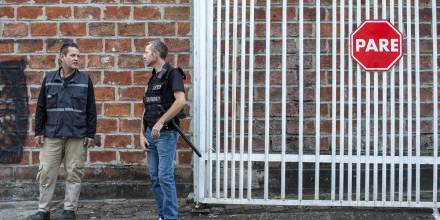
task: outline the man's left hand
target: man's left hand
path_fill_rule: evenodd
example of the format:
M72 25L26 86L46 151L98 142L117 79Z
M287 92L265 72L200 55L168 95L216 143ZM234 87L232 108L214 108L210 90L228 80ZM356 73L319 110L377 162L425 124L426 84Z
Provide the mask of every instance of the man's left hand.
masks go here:
M152 130L152 134L153 138L158 138L160 135L160 131L162 128L164 124L162 123L164 122L159 121L153 126Z
M93 146L94 142L94 139L92 138L87 138L87 136L84 140L84 146L89 147Z

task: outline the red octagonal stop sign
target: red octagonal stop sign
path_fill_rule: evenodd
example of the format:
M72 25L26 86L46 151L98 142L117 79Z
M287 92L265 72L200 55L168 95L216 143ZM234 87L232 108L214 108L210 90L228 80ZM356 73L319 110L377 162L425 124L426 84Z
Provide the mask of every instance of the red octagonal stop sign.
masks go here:
M383 20L366 20L350 35L350 50L352 58L356 60L366 71L387 71L402 57L403 51L403 36L389 21Z

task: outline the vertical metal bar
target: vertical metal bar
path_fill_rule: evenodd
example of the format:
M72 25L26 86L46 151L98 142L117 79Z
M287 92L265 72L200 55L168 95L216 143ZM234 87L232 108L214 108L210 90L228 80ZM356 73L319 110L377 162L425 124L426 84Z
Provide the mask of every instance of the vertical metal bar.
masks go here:
M356 75L357 102L356 117L357 115L356 126L356 136L357 140L356 141L357 155L356 178L356 201L360 201L361 176L361 161L360 163L361 155L361 148L362 142L361 144L362 132L361 128L362 122L362 94L361 96L362 91L361 68L359 64L357 64ZM357 11L356 13L357 17L356 22L358 28L361 23L361 0L357 0Z
M374 150L373 155L374 153L373 160L374 158L373 177L373 200L377 202L378 180L378 166L377 162L378 152L378 100L379 102L378 95L378 73L374 71L374 140L373 144Z
M344 92L345 70L344 44L345 38L344 40L345 34L345 14L344 16L345 8L345 1L341 0L340 3L340 89L340 101L339 105L340 109L340 121L339 126L340 130L339 141L340 158L339 169L339 200L341 201L345 198L343 197L344 189L344 167L345 163L343 161L344 156L345 122L345 112L344 107L345 103L344 102L345 96Z
M404 108L403 110L404 102L404 87L403 64L403 59L402 57L399 61L399 176L398 197L398 201L401 202L403 201L403 160L404 144L403 139L404 141ZM399 30L402 34L404 29L403 22L403 0L398 0L398 16Z
M221 23L221 15L222 7L221 0L217 0L217 19L216 23L217 27L216 33L217 41L216 47L217 55L216 65L217 69L216 84L217 85L216 90L216 147L216 198L220 198L220 143L221 145L220 138L221 134L220 131L221 103L221 46L221 40L222 36Z
M243 179L244 171L243 173L244 167L244 138L245 130L244 125L245 119L244 121L245 101L245 87L246 75L245 77L246 68L245 64L246 60L246 1L242 1L242 13L241 17L242 21L241 26L241 74L240 81L241 79L240 92L241 92L240 99L240 156L239 191L239 197L242 201L243 197Z
M382 201L386 201L386 188L387 178L386 173L387 173L386 169L387 163L386 165L387 145L387 72L383 72L382 75L382 156L383 160L382 165ZM386 0L382 0L382 19L386 20L387 16L386 13Z
M235 162L236 140L236 104L237 98L236 94L237 80L237 45L238 41L237 37L238 33L237 29L238 17L238 0L234 0L233 5L233 39L232 72L232 87L231 120L231 152L232 156L231 161L231 198L235 198L235 175L236 171Z
M229 18L230 16L230 5L229 0L227 0L225 4L225 59L224 63L225 67L225 73L224 106L224 165L223 163L224 171L224 176L223 180L224 190L224 198L228 198L228 142L229 136L228 132L229 126L229 114L228 110L229 98L229 45L229 30L230 22Z
M208 107L207 111L208 115L208 121L207 119L208 124L207 128L208 138L207 143L208 141L208 171L207 169L208 174L208 178L206 179L207 183L208 194L209 198L212 198L212 165L213 133L212 129L213 125L213 83L213 77L214 73L213 64L213 22L213 11L214 9L213 0L207 0L208 8L208 14L207 18L208 24L208 31L207 35L208 45L207 64L208 73L213 73L208 76L207 90L208 98Z
M320 152L320 80L321 82L320 76L321 72L320 71L320 42L321 44L320 35L320 19L321 21L320 14L320 0L316 0L316 19L315 23L316 27L316 40L315 45L316 67L316 71L315 75L316 75L315 98L316 102L315 107L315 158L316 156L315 163L315 200L319 200L319 179L320 173L319 169L320 163L319 164Z
M419 46L419 5L418 7L419 1L417 0L414 1L415 21L415 54L416 52L415 61L415 70L416 76L415 74L416 86L416 202L420 202L420 56L419 51L420 53Z
M370 72L366 72L366 145L365 149L366 154L365 171L365 201L369 201L369 197L370 189L369 191L370 181L370 120L371 115L370 112L370 98L371 88L370 84L371 76ZM370 18L370 1L366 0L366 4L365 8L366 14L365 16L367 20Z
M281 144L282 149L281 166L281 199L285 199L285 188L286 164L285 160L286 154L286 104L287 100L286 77L286 73L287 63L286 59L287 51L287 44L286 40L287 30L287 1L283 0L282 5L282 126L281 124L282 130Z
M207 36L207 13L208 9L206 0L202 2L194 2L194 6L196 9L194 15L198 22L194 22L194 28L201 31L194 35L194 42L198 42L198 44L194 44L194 60L198 61L194 66L194 81L198 86L194 91L196 97L203 93L206 93L207 84L207 75L211 75L211 70L207 70L207 54L212 53L207 48L208 37L212 38L211 36ZM205 185L206 175L205 171L206 161L206 150L205 146L207 145L206 123L207 101L206 96L194 101L194 115L200 119L194 123L194 142L196 146L200 146L200 151L203 152L203 157L195 160L194 180L195 184L194 183L195 200L198 201L205 198Z
M408 120L407 118L408 125L407 123L408 129L408 142L407 140L408 148L408 168L407 173L408 171L407 186L407 199L410 203L412 196L411 197L412 189L412 72L411 55L412 57L411 51L412 47L411 30L411 0L407 0L406 8L407 16L407 49L406 47L407 55L407 82L408 104L408 108L407 112Z
M433 202L437 202L437 197L438 175L438 86L437 55L437 13L437 9L436 0L432 0L432 46L433 54L432 52L433 72L433 129L433 154L434 158L433 171Z
M390 178L390 201L394 201L395 183L395 165L394 161L395 155L395 67L393 66L390 73L390 98L391 96L390 104L391 108L390 115L390 144L391 148L390 157L392 159L390 165L391 163ZM394 0L390 0L390 22L394 25L395 25L394 14L394 9L395 5Z
M304 53L303 46L303 22L304 18L303 13L303 0L299 0L299 20L300 18L299 25L299 82L298 80L299 86L299 150L298 154L299 158L298 163L298 200L301 201L302 199L303 177L303 165L302 161L303 151L303 122L304 118L303 111L303 51Z
M335 160L336 154L336 101L336 93L337 89L336 80L337 76L336 75L336 69L337 61L336 54L337 54L336 50L337 44L336 40L337 36L337 31L336 33L337 28L336 24L337 10L336 11L337 5L336 0L333 0L332 5L332 141L331 148L332 146L331 169L331 200L334 201L335 199L335 188L336 168L336 164Z
M373 177L373 200L377 202L378 181L378 165L377 161L378 153L378 101L379 103L378 94L378 73L374 71L374 147L374 152ZM374 0L374 19L378 19L378 0Z
M270 105L270 56L271 52L270 47L270 33L271 23L270 25L271 20L270 15L271 17L271 0L266 0L266 57L265 61L266 65L265 78L265 152L264 175L264 199L268 200L268 187L269 165L269 137Z
M249 99L248 127L248 158L247 175L248 173L247 180L247 199L251 200L252 194L252 159L253 145L252 147L253 141L252 142L253 134L253 122L252 124L253 118L253 83L254 61L254 28L255 30L254 16L255 0L250 0L250 22L249 45L249 83L248 87Z
M352 199L352 156L353 134L353 116L352 118L353 110L353 71L352 60L351 56L348 56L348 60L349 60L348 64L349 76L348 80L349 85L348 90L349 94L348 113L348 154L349 158L348 165L348 192L347 190L348 200L351 201ZM348 33L352 33L353 21L353 1L349 1L349 16L348 21L349 19Z

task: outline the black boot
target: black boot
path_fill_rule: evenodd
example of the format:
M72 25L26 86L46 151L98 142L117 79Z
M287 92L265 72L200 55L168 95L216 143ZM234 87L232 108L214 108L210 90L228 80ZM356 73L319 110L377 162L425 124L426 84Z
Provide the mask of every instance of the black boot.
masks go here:
M27 218L29 220L50 220L50 212L46 212L38 211L38 212L32 215Z
M72 210L64 210L63 213L63 218L66 219L72 220L76 219L75 212Z

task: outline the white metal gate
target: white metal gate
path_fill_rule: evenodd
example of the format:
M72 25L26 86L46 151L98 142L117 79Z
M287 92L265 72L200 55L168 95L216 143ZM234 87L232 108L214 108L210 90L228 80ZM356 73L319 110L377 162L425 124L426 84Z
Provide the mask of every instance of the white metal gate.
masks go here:
M272 9L271 1L245 0L195 0L194 5L194 68L193 131L195 144L200 147L204 157L195 159L194 178L196 200L203 203L340 206L423 207L437 207L438 193L438 125L437 12L438 8L436 0L426 3L431 10L422 12L431 14L429 21L422 13L425 23L429 23L431 34L420 34L420 12L418 0L346 1L315 1L308 7L307 16L314 15L314 22L306 22L304 1L278 1L282 10L280 23L270 21L278 18L278 11ZM404 34L405 55L391 71L381 73L365 72L347 55L348 36L364 19L388 19ZM264 151L255 152L256 147L254 131L257 111L264 114L264 130L261 126ZM311 122L304 115L311 110L304 108L314 104L313 120L314 138L305 143L305 123ZM255 55L256 25L264 26L264 56ZM331 126L328 152L321 150L323 122ZM254 85L256 65L261 66L264 61L264 86L260 88ZM281 80L274 79L272 63L274 55L280 57ZM322 167L327 167L329 174L328 198L323 191ZM420 42L429 43L423 61L431 64L420 67ZM271 137L278 127L280 128L280 150L271 149L275 144ZM286 181L287 165L293 165L295 183ZM282 91L279 103L271 102L274 96L271 83ZM256 22L256 3L265 14L265 20ZM275 120L271 110L273 103L281 105L280 113ZM321 27L331 27L331 35L327 44L324 35ZM421 128L430 141L421 149ZM281 52L277 55L271 54L271 49L277 50L273 43L281 41ZM280 36L275 36L271 31L274 24L281 27ZM306 165L311 167L312 176L306 180L304 174ZM262 179L261 194L254 189L257 179ZM293 117L288 116L287 105L296 107L291 112L299 112ZM269 178L276 174L269 170L280 167L276 182ZM289 28L297 30L297 36L288 40ZM297 14L297 22L290 22L288 12ZM264 105L255 101L257 96L263 94L264 88ZM332 20L327 26L321 23L322 15ZM309 38L305 37L305 25L312 27ZM421 182L424 166L429 182ZM311 83L309 77L315 76L311 91L304 87ZM289 74L296 76L296 84L288 82ZM314 54L305 53L305 46L314 48ZM328 71L320 69L326 61L331 67ZM298 59L297 67L291 63L290 55ZM307 56L312 57L312 67L304 67L308 65ZM323 11L323 4L331 10L331 15ZM305 185L311 185L310 193L304 193ZM430 128L426 131L424 121L431 121ZM297 97L293 106L287 96ZM296 149L288 151L289 143L294 143ZM298 50L289 52L289 46L296 45ZM259 164L262 172L257 174L254 167ZM428 83L420 83L422 70L422 79L429 78ZM327 103L329 107L325 113L321 106ZM294 136L287 142L289 129ZM305 96L312 96L313 100L305 102ZM288 73L288 68L293 66L296 71ZM310 37L314 38L314 46L310 44ZM326 56L324 50L322 44L329 50ZM294 4L294 10L287 10ZM329 101L323 97L332 96ZM276 185L275 191L269 187Z

